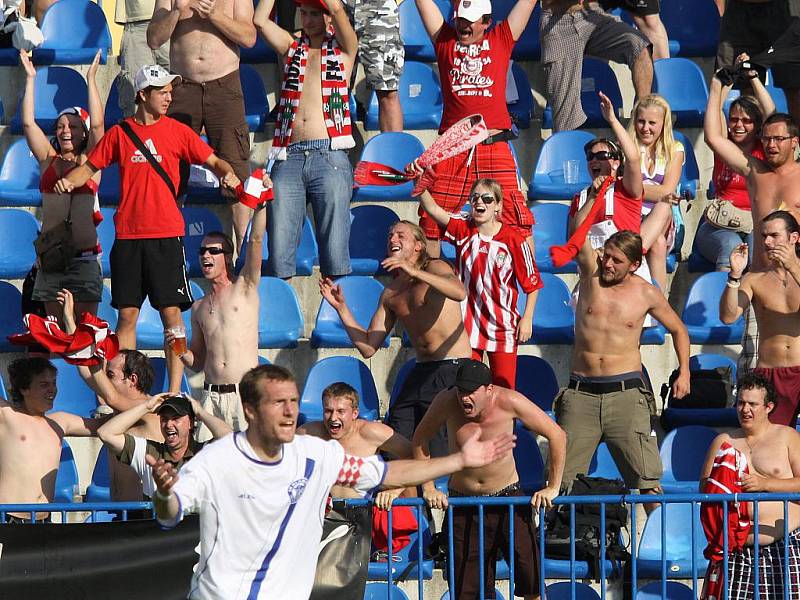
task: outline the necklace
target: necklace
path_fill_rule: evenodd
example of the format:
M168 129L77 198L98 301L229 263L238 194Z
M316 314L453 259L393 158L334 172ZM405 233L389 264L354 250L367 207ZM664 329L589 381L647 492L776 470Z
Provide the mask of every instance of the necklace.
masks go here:
M215 314L215 310L213 298L214 298L214 294L212 291L208 296L210 305L209 312L209 314Z

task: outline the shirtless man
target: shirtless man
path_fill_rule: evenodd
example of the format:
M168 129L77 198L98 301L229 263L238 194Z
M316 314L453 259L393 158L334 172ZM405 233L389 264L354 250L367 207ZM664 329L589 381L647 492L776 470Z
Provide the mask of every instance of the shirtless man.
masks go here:
M233 261L234 248L231 238L220 232L210 232L204 238L199 250L199 259L203 275L211 284L210 292L192 306L192 337L188 350L179 357L184 365L196 372L203 371L205 378L201 402L204 409L228 423L236 432L244 429L246 424L237 387L243 375L258 364L258 326L259 304L258 286L261 276L263 238L266 225L266 209L260 208L254 214L244 266L239 276L235 275ZM204 422L196 433L197 441L206 441L212 437ZM164 335L168 342L174 340L174 335L169 332Z
M548 438L550 451L547 486L533 494L530 506L518 505L515 511L514 536L515 594L530 599L539 597L539 573L537 539L531 508L549 507L561 488L566 451L566 433L530 400L517 392L492 384L492 372L481 362L470 359L459 365L455 386L438 394L414 433L412 441L415 459L430 458L429 442L442 425L446 425L451 453L460 450L464 442L479 430L481 439L486 440L513 432L516 418L530 431ZM477 598L479 594L478 556L481 551L478 546L478 512L476 507L462 507L453 510L453 560L455 567L455 599ZM477 469L465 469L450 476L448 487L451 496L522 496L514 456L510 454L500 460ZM484 508L484 598L493 597L496 551L508 552L508 537L507 506ZM447 497L430 481L423 484L423 495L431 508L447 508Z
M745 457L749 472L741 477L741 491L749 493L767 492L774 493L800 493L800 434L793 428L770 422L769 416L781 403L769 381L760 375L753 373L742 376L737 383L738 395L736 411L741 428L717 436L709 448L703 469L701 484L710 476L715 457L722 444L727 443ZM759 553L754 555L755 524L753 525L742 550L730 553L728 557L728 597L735 598L734 590L753 590L756 568L759 573L760 597L769 599L796 598L800 596L800 586L796 577L790 575L791 591L784 597L783 582L785 516L783 502L760 502L758 515ZM789 562L786 566L790 574L796 573L800 567L800 507L797 502L788 502ZM748 513L752 519L752 505L748 505Z
M337 312L351 340L365 359L376 354L398 319L405 329L416 352L416 364L407 378L397 399L390 407L386 423L395 431L409 440L437 392L452 387L460 359L471 358L472 352L463 324L460 302L467 296L464 287L447 262L427 257L425 233L416 224L403 220L393 225L389 232L387 243L387 257L381 264L394 277L381 295L377 309L366 330L356 321L347 305L341 288L329 279L320 279L320 289L323 296ZM443 456L449 453L444 431L440 431L431 444L432 456Z
M358 48L358 41L340 0L297 0L302 28L298 37L268 19L275 0L262 0L258 5L254 20L259 32L285 63L274 137L267 164L274 184L276 202L269 203L268 268L271 275L285 279L293 277L296 270L296 253L308 203L312 208L319 246L319 263L323 277L336 277L351 273L349 253L350 225L350 202L353 184L352 168L346 150L356 146L351 131L348 83Z
M170 70L183 78L174 88L169 115L189 126L199 135L202 129L218 156L229 163L240 181L245 181L249 175L250 143L239 73L239 46L253 47L257 39L253 21L253 4L251 0L156 0L153 15L147 30L147 41L150 48L155 49L170 41ZM251 213L248 207L235 201L231 191L223 189L223 194L232 200L231 208L237 251L242 244ZM185 166L181 178L184 185L188 174Z
M734 249L730 256L731 268L720 302L720 319L725 323L733 323L753 304L760 337L759 341L756 372L770 382L776 389L778 401L769 418L774 423L793 427L800 411L800 321L797 316L800 309L800 262L797 255L797 245L800 240L800 225L789 212L781 210L772 213L762 220L759 227L763 244L763 250L769 262L764 268L751 270L743 276L748 260L748 246L743 244Z
M10 402L0 400L0 504L45 503L54 501L56 477L60 462L62 439L66 436L95 436L99 422L65 412L45 413L51 409L58 390L56 384L57 370L48 360L38 357L17 359L8 366ZM30 523L31 513L6 513L6 523ZM36 513L36 521L49 520L49 513Z
M598 443L605 440L628 488L639 488L641 493L660 493L659 480L663 471L656 439L651 426L651 417L656 414L655 398L643 381L639 342L645 317L650 314L670 332L679 364L679 375L672 387L672 394L678 399L689 393L689 338L686 328L659 289L634 274L642 259L641 237L623 229L609 237L601 251L592 250L590 241L585 242L578 257L580 272L579 293L575 319L575 341L570 379L567 388L561 391L553 404L557 420L567 433L568 439L564 482L569 486L578 473L586 473ZM648 511L656 506L646 505Z
M704 127L706 143L730 168L747 179L753 217L753 235L756 240L761 236L762 221L770 213L779 209L800 210L800 165L794 159L798 144L798 127L786 113L774 113L764 120L760 135L766 159L762 160L750 154L746 154L728 138L719 118L707 118ZM715 106L720 105L721 81L715 76L711 81L709 93L709 104ZM752 258L754 267L759 268L765 267L769 261L760 248Z

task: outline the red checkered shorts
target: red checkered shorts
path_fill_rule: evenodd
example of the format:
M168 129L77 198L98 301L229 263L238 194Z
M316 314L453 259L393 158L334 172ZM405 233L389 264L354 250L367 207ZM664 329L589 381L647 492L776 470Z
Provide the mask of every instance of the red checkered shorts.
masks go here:
M502 186L504 196L501 216L503 223L518 229L527 236L531 235L534 218L527 206L525 197L519 188L517 169L515 161L507 142L497 142L489 145L479 144L475 147L470 161L470 151L464 152L433 166L436 178L430 192L437 204L449 213L456 213L465 203L472 184L479 178L493 178ZM419 207L419 223L428 239L442 239L444 235L444 228L440 226Z

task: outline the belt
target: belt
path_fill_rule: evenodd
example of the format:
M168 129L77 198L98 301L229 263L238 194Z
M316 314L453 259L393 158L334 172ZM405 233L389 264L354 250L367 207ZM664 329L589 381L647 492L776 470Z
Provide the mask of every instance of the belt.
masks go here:
M491 136L490 136L481 143L485 145L490 145L495 143L513 140L518 138L518 130L515 128L511 129L503 130Z
M211 384L204 382L203 386L205 390L212 392L221 393L232 393L237 392L238 384Z
M574 379L570 379L567 387L574 390L594 394L605 394L624 391L630 389L645 387L644 384L640 378L632 378L620 381L598 382L591 382L581 381Z

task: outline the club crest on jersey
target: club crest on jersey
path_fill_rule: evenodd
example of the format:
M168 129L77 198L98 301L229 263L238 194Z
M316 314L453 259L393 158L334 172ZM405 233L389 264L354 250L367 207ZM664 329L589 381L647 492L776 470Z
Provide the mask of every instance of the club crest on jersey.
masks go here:
M291 504L297 503L301 497L306 487L308 482L308 478L303 478L296 480L290 484L287 490Z
M508 258L508 254L502 251L497 254L495 259L495 263L498 267L502 267Z

